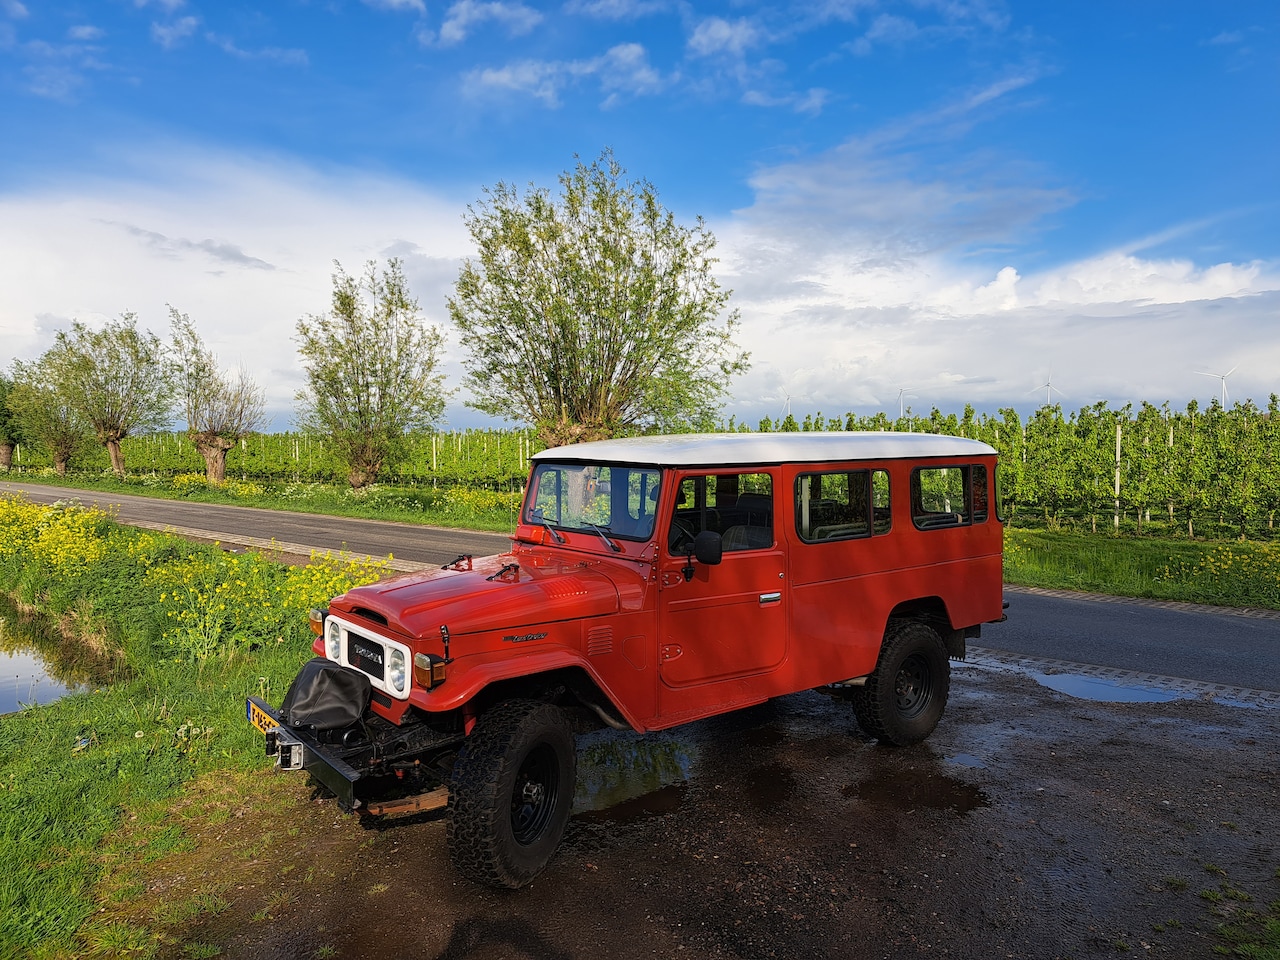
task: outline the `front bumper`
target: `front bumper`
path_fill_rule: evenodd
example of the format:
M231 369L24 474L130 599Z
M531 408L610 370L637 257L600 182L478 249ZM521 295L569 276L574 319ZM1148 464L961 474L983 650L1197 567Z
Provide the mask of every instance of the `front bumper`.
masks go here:
M304 770L336 796L340 807L349 812L359 809L362 802L357 796L357 784L362 778L362 773L332 753L334 747L320 743L306 731L286 726L277 710L258 697L249 697L246 703L246 713L249 723L264 733L266 755L274 759L278 767L287 770Z

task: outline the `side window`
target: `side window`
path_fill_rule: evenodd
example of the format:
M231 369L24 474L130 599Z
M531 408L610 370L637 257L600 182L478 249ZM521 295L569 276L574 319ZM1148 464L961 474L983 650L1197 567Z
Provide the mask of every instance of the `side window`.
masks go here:
M1006 486L1011 484L1013 475L1006 467L997 463L995 470L995 482L996 517L1003 522L1007 522L1009 518L1007 505L1007 501L1012 492L1006 490Z
M797 531L802 540L810 543L858 538L888 532L891 524L889 505L889 480L887 471L857 471L803 474L796 478L795 511Z
M774 544L772 476L762 473L691 475L682 479L669 529L668 546L670 554L681 555L690 552L696 534L707 530L721 534L724 552L769 548Z
M989 511L988 506L989 496L988 492L987 469L985 465L975 465L971 467L972 491L972 514L974 523L981 523L987 520Z
M919 529L928 529L967 524L971 522L971 514L969 502L969 483L970 467L964 466L919 468L911 474L911 498L913 523Z
M873 470L872 477L873 534L878 535L888 533L892 525L891 515L890 480L888 472L883 470Z

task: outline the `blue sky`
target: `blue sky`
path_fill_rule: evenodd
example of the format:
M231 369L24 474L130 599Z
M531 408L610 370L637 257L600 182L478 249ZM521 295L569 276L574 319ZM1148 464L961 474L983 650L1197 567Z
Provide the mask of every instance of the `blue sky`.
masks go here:
M443 302L470 247L460 216L495 181L552 185L559 171L610 146L631 175L648 178L680 218L704 217L720 240L721 278L734 292L753 371L735 383L726 413L751 421L783 411L897 409L900 393L915 410L1036 406L1050 376L1064 406L1209 398L1228 369L1231 399L1280 392L1280 6L1273 1L1072 3L898 0L691 4L661 0L280 2L261 6L193 0L114 0L72 3L0 0L0 363L37 356L73 318L95 323L130 309L157 332L166 330L168 302L189 314L227 365L242 364L267 388L276 427L286 427L301 375L290 339L298 316L326 309L331 265L399 255L426 314L450 332ZM448 412L451 425L483 423L458 393ZM459 386L463 346L450 337L445 370Z

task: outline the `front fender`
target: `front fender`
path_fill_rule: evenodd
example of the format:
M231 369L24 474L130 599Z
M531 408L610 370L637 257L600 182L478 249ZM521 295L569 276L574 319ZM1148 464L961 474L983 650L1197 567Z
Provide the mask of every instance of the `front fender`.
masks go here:
M490 654L479 654L456 659L448 665L445 682L430 692L414 686L408 702L426 712L444 712L462 708L489 685L508 680L524 680L565 668L579 668L587 675L629 725L638 732L644 732L645 728L614 694L589 662L579 654L567 650L550 649L539 651L530 651L514 659L508 651L497 651Z

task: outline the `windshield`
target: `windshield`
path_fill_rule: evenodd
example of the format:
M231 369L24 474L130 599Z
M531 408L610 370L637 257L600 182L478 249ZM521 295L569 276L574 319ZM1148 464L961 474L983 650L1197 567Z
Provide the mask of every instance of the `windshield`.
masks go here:
M597 533L601 530L621 539L646 540L653 534L661 471L654 468L616 465L539 463L534 471L530 494L525 504L524 523L544 524L556 529Z

